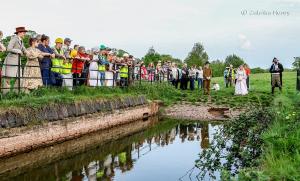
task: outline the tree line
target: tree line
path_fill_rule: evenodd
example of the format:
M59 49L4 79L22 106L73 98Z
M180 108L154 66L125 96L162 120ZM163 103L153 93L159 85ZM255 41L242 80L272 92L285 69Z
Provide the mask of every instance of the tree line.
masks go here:
M153 47L150 48L147 53L142 59L147 66L152 61L155 65L159 60L163 63L166 61L171 61L177 63L180 68L184 62L185 63L190 67L195 64L197 67L202 66L206 63L205 62L209 61L209 57L202 44L198 42L199 43L195 43L192 49L184 60L181 60L177 58L175 58L170 55L159 54ZM210 61L214 76L217 77L223 76L223 71L224 73L225 68L232 64L235 68L239 67L241 65L245 64L245 60L235 54L232 54L227 56L224 61L222 60L214 60ZM256 68L251 68L251 70L252 74L261 73L265 73L270 72L266 69L265 69L258 67L254 67ZM300 68L300 58L297 58L293 64L294 68Z

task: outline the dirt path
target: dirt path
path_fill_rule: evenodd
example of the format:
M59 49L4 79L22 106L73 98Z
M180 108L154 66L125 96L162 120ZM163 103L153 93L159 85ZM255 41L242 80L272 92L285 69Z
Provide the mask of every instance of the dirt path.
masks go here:
M206 105L199 103L194 104L188 103L179 103L181 104L176 104L172 106L166 108L164 112L163 111L163 116L170 118L180 119L193 120L207 120L205 121L217 120L221 121L222 120L227 120L234 117L238 116L241 112L240 110L233 110L229 108L211 105Z

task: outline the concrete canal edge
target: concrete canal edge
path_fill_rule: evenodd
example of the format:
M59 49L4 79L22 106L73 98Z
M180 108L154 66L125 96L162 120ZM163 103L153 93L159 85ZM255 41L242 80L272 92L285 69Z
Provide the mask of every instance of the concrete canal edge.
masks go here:
M123 99L83 101L81 102L62 105L48 105L42 108L38 109L8 110L4 112L0 113L0 123L1 127L0 144L0 158L13 156L19 154L36 150L37 148L49 146L83 136L97 131L111 128L143 119L146 117L158 114L160 102L158 101L149 101L143 96L138 96L136 97L128 97ZM43 121L42 124L31 126L31 122L37 121Z

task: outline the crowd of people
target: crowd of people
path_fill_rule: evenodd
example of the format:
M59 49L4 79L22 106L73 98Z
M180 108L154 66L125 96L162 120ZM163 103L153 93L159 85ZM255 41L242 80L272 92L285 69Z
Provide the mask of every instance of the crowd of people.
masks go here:
M50 48L50 38L46 35L38 35L34 36L29 39L30 48L25 48L23 40L27 31L24 27L17 27L15 34L11 38L7 47L7 49L2 43L0 46L0 51L7 51L8 54L4 61L2 69L2 76L4 80L2 89L4 94L14 89L19 83L27 92L42 86L48 86L67 87L71 89L75 86L86 85L94 87L99 86L109 86L118 85L122 87L126 86L130 83L131 77L130 70L133 70L135 58L127 53L123 53L121 57L117 56L117 51L102 45L95 47L90 50L86 50L84 46L78 45L71 47L72 41L70 38L56 38L54 47ZM21 56L27 56L27 62L25 68L19 68L19 61ZM13 85L11 85L12 80L15 80ZM21 76L21 79L15 79Z
M209 95L211 90L212 83L212 90L219 91L221 86L216 82L211 82L213 72L210 67L210 63L206 62L203 67L194 65L190 67L185 64L179 65L175 62L167 61L163 62L159 61L155 64L151 62L146 66L143 61L138 61L131 55L124 53L121 57L117 55L117 51L102 45L95 47L90 50L86 50L84 46L78 45L71 47L72 41L70 38L56 38L54 47L50 48L50 38L46 35L36 35L30 38L29 43L30 47L26 49L24 45L23 40L27 31L24 27L17 27L15 33L10 40L7 48L0 42L0 52L8 51L8 54L4 61L2 69L2 77L4 78L2 92L6 93L11 90L15 90L16 85L19 85L28 92L42 86L68 87L71 91L74 86L88 85L93 87L102 86L112 86L117 85L123 87L127 86L134 80L146 80L150 82L163 81L170 81L174 87L183 90L189 89L193 91L197 88L203 91L205 95ZM235 95L247 95L250 88L250 77L251 71L248 65L244 64L235 69L231 64L224 71L224 83L226 88L235 86ZM272 78L272 94L277 86L281 91L283 66L279 63L278 59L274 58L270 71ZM20 68L19 62L21 56L27 56L27 62L25 68ZM0 30L0 41L3 34ZM20 79L15 79L19 77L23 77ZM10 84L14 81L14 85Z
M196 83L198 89L204 89L205 94L209 94L210 90L210 83L212 76L212 70L209 66L209 62L205 62L204 68L201 66L198 67L194 65L188 68L187 64L183 64L181 69L175 62L168 61L163 64L159 60L156 66L151 62L147 67L143 64L141 67L141 79L146 80L153 82L158 81L170 81L175 88L178 89L178 85L181 90L188 90L186 89L195 90L196 88ZM136 67L135 71L138 76L139 67Z

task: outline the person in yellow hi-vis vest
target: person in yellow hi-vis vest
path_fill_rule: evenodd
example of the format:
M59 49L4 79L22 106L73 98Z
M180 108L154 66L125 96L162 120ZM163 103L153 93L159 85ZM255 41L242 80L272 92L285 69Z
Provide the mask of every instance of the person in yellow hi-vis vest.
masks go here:
M66 58L63 62L61 71L62 79L63 79L62 84L63 87L67 87L70 90L74 89L73 88L73 84L72 67L72 59L76 57L77 55L77 51L71 51L69 57L71 58Z
M235 83L235 71L233 67L234 66L230 64L230 66L227 73L227 82L226 87L230 86L231 88Z
M97 86L106 86L105 80L106 78L105 76L106 66L108 63L107 57L107 53L105 45L100 45L99 63L98 68L99 74L98 78L100 79L100 85Z
M64 52L62 48L63 43L63 39L61 38L57 38L55 41L55 46L53 49L54 55L55 53L55 58L52 59L52 64L51 71L50 73L52 74L51 79L52 85L57 86L62 86L62 76L61 72L62 70L62 66L65 59L66 61L66 57L64 56Z
M128 66L126 61L125 63L123 63L119 71L120 73L120 86L123 87L128 86Z

